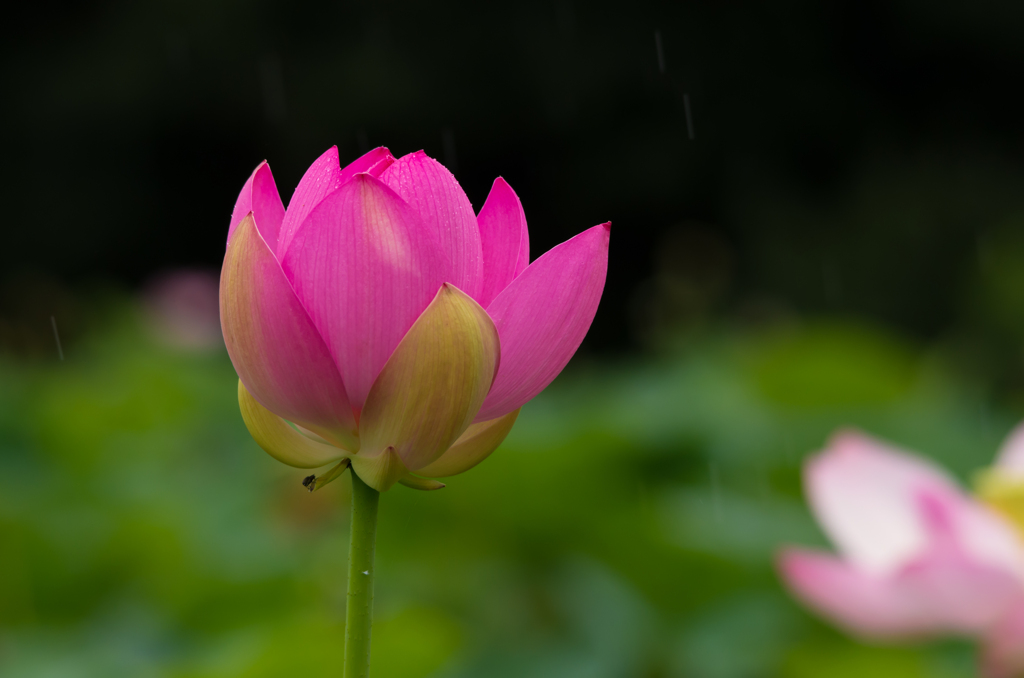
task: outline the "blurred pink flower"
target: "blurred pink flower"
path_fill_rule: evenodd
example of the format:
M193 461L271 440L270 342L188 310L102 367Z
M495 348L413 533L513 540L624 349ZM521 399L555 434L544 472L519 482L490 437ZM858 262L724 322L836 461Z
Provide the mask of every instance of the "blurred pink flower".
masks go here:
M256 441L271 455L292 467L313 468L347 458L365 483L383 491L397 481L421 487L440 486L421 480L457 474L480 462L506 437L521 407L557 377L581 343L596 313L606 274L610 224L589 228L530 263L527 223L519 199L506 182L498 177L478 215L449 170L420 151L395 159L386 148L377 148L341 169L336 148L331 148L306 171L285 210L268 164L260 163L241 191L232 216L220 287L221 323L228 351L240 378L239 397L243 418Z
M222 341L218 313L218 283L216 275L208 271L187 269L181 269L160 274L147 284L142 294L147 319L154 336L158 342L175 348L199 351L211 350L222 345Z
M805 488L813 513L838 550L838 555L799 548L783 548L778 563L782 578L795 595L808 606L858 637L880 640L902 640L950 635L978 638L984 645L982 665L987 676L1002 678L1024 673L1024 547L1012 516L966 494L949 474L929 461L854 432L839 432L825 449L805 466ZM1020 429L1009 438L987 480L982 476L982 495L992 493L983 486L999 484L1024 497L1020 459L1024 459L1024 436Z

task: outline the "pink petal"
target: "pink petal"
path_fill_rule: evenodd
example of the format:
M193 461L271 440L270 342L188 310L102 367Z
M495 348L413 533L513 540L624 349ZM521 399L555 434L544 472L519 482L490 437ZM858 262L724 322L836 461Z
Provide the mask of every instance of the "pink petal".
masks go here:
M996 465L999 469L1010 472L1016 476L1024 477L1024 423L1021 423L1008 435L997 456Z
M482 259L480 234L471 204L453 175L443 165L419 151L398 159L384 171L380 178L416 210L425 224L431 229L452 263L451 282L475 299L479 294L482 281Z
M981 655L982 674L988 678L1013 678L1024 674L1024 597L1020 597L1006 614L987 632Z
M296 292L329 347L341 373L353 408L360 411L373 383L399 342L430 302L448 275L450 264L429 230L405 202L378 180L366 174L359 174L321 202L297 231L281 263Z
M519 408L539 393L561 372L581 343L595 316L605 282L610 231L609 223L596 226L555 247L534 262L493 300L487 309L499 331L502 352L498 374L476 421L494 419Z
M377 178L396 160L386 147L378 147L361 156L347 165L341 172L342 183L346 182L357 174L365 173Z
M805 471L806 493L818 521L841 552L859 566L873 572L885 572L897 567L923 549L928 539L917 501L918 492L931 488L940 493L960 495L957 485L940 469L924 459L896 450L866 436L853 432L844 432L834 436L826 450L808 462Z
M796 596L808 606L854 634L870 638L908 638L950 633L973 634L983 631L1005 612L1009 603L1020 594L1020 584L1013 575L1000 569L977 563L954 550L939 548L917 559L899 571L886 575L868 573L835 556L799 549L786 549L780 554L778 566L784 581Z
M483 268L483 283L477 301L485 307L529 264L529 236L524 212L518 197L504 179L500 177L494 181L489 195L477 218L482 246Z
M338 149L335 145L329 149L310 166L300 180L292 196L282 224L279 243L275 251L279 259L283 258L297 230L311 210L315 208L324 198L358 173L368 173L376 177L394 160L387 148L380 147L370 151L351 163L343 169L340 168Z
M243 187L236 201L232 214L228 235L229 242L234 231L245 217L252 211L258 229L264 240L273 251L277 242L285 211L268 162L264 161L258 165Z
M273 254L256 229L250 215L239 224L227 249L221 274L220 295L221 323L226 346L237 373L247 389L262 405L275 414L311 430L339 445L355 448L356 422L340 375L326 345L297 298Z
M529 234L527 228L525 228L525 216L524 218L524 226L521 237L518 260L513 278L517 277L530 265L530 255Z
M950 493L944 489L926 488L918 491L916 497L918 512L927 537L930 549L943 548L955 550L977 562L1012 573L1024 584L1024 546L1016 529L1001 515L974 499L958 493Z

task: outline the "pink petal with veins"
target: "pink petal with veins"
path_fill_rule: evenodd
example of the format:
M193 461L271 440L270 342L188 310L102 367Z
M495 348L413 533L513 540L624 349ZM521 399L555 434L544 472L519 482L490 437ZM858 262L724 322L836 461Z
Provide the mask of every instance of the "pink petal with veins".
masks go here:
M297 231L280 264L329 348L342 375L352 406L359 412L373 383L399 342L437 293L441 284L450 278L450 263L434 237L433 232L403 200L378 180L367 174L359 174L322 200Z
M501 359L498 373L476 421L494 419L519 408L539 393L561 372L581 343L595 316L605 282L610 231L610 223L594 227L557 246L536 260L501 292L487 308L497 327L501 342Z
M398 158L379 177L418 213L423 222L432 230L452 264L451 282L475 299L479 296L482 280L482 257L480 233L472 206L458 182L445 167L421 151Z
M279 259L282 259L296 232L310 212L328 195L359 173L367 173L377 177L394 159L387 148L381 147L372 150L357 159L344 168L340 168L338 149L335 145L319 157L307 170L299 182L289 203L281 228L280 240L275 251Z
M494 181L490 192L477 218L482 246L483 266L483 283L477 302L486 307L518 275L525 269L529 262L529 236L524 212L518 197L505 180L500 177Z
M247 216L238 227L225 255L220 284L221 323L226 346L237 373L250 394L266 408L277 415L314 431L337 444L356 450L356 423L344 385L326 344L297 298L274 256L254 225L251 216Z
M268 162L265 161L259 164L242 188L234 206L228 233L228 242L237 227L248 214L252 212L258 230L269 247L274 252L285 211Z

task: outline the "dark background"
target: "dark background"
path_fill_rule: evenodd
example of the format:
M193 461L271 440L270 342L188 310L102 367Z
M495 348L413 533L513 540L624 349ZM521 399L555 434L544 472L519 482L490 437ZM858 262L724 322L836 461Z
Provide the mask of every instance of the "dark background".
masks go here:
M559 1L511 3L182 2L22 3L4 18L0 126L7 279L22 279L27 270L69 286L101 279L135 286L168 266L219 267L228 217L238 190L257 162L269 158L285 201L307 165L333 143L346 161L379 144L399 154L422 148L451 166L478 210L496 174L507 178L522 198L530 222L534 256L583 229L610 218L614 224L610 279L588 349L617 350L645 345L664 328L720 311L742 318L791 313L856 314L926 340L958 327L1000 345L1016 344L1020 322L974 308L986 256L1024 249L1017 236L1024 207L1020 88L1024 67L1024 6L1014 2L778 2L587 3ZM683 96L689 97L694 138L689 140ZM663 73L659 65L655 32L661 33Z

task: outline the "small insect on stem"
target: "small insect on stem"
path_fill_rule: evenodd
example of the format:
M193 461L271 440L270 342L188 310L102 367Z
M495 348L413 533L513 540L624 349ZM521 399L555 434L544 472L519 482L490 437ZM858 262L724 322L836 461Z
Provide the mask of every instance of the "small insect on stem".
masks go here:
M338 464L319 476L315 475L309 475L303 479L302 484L310 493L321 488L339 477L350 465L350 459L344 458Z

